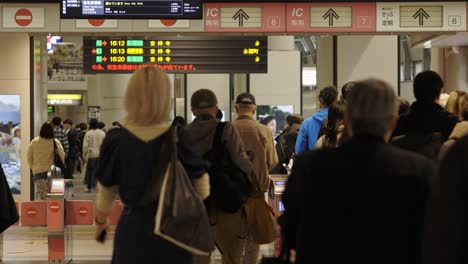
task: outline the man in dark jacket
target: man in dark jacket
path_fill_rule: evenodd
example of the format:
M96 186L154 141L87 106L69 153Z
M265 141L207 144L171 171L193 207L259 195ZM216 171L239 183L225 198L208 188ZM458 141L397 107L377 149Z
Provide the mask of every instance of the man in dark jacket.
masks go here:
M278 164L272 171L273 174L286 174L287 172L286 167L293 156L295 149L296 140L299 133L300 128L303 121L303 116L296 114L292 114L287 117L286 122L286 127L276 139L276 149L278 157Z
M8 228L16 222L17 222L19 218L15 203L9 186L4 172L0 163L0 234L4 232Z
M420 251L425 203L428 192L428 180L433 174L432 162L422 156L394 147L386 143L389 139L397 121L397 110L394 91L387 83L377 80L358 81L348 96L346 123L353 137L337 149L324 149L298 156L296 160L283 197L285 211L284 226L286 237L285 244L297 250L297 264L321 263L334 264L350 263L371 264L420 264Z
M213 233L216 244L222 255L222 262L228 264L240 264L242 259L242 254L246 242L245 225L245 221L242 209L235 213L231 213L224 211L220 208L211 208L209 212L210 219L213 225ZM216 130L220 120L216 118L218 110L217 99L214 93L210 90L204 89L199 89L191 96L191 105L192 111L196 118L187 128L190 133L194 142L197 146L203 156L213 148L213 143ZM222 132L221 140L225 145L229 155L233 163L252 179L255 176L253 168L246 153L242 140L238 132L231 123L226 123ZM195 264L206 264L210 263L210 258L202 256L195 256ZM215 179L216 175L210 175L210 184ZM214 184L211 184L211 194L215 193ZM212 203L216 204L216 200Z
M65 179L73 179L73 176L75 168L79 150L78 149L78 132L74 129L73 128L73 124L72 120L68 119L63 122L63 127L68 140L69 148L69 152L67 156L65 161L66 163Z
M423 264L463 264L468 263L468 159L468 136L458 140L441 162L438 176L435 181L429 201L427 213L423 249Z
M401 115L396 129L393 135L394 137L401 136L392 140L393 144L403 148L409 150L422 154L433 160L437 160L442 143L447 140L458 120L456 116L444 110L438 103L439 98L444 84L442 79L436 72L430 71L426 71L418 74L415 79L413 85L416 102L412 104L409 113Z

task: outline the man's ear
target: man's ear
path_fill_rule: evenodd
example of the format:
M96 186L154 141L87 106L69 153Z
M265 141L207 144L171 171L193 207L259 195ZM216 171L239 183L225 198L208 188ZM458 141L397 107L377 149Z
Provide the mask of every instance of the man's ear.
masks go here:
M386 134L385 139L386 142L390 142L392 135L398 124L398 120L399 118L398 114L395 113L392 118L389 128Z

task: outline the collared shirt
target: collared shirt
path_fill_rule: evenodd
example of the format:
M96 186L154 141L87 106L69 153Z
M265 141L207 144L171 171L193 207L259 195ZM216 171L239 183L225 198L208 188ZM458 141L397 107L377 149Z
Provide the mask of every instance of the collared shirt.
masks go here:
M54 138L59 140L63 147L65 154L65 156L68 156L69 150L69 145L68 138L63 128L59 126L54 126Z
M318 139L318 135L323 121L328 115L328 108L326 108L316 113L304 121L299 132L296 143L295 150L296 155L305 152L309 150L313 150Z
M266 126L260 124L250 116L239 116L237 120L232 123L233 125L238 131L244 143L246 150L253 153L253 163L259 185L260 190L264 192L268 189L270 180L269 179L269 172L275 167L278 162L278 158L275 147L271 130Z

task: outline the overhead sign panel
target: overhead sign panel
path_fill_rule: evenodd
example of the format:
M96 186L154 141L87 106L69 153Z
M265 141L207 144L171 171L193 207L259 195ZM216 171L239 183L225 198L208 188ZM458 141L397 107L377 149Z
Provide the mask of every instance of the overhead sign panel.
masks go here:
M133 19L201 19L203 13L202 0L119 0L94 0L90 1L74 0L61 0L61 18L66 19L98 18Z
M466 31L466 2L444 2L414 2L402 3L398 2L384 3L377 3L377 32L416 32L420 31L433 32L456 31Z
M253 7L235 8L227 7L225 8L221 8L221 16L220 20L221 24L221 28L262 28L262 8L257 7Z
M375 32L375 3L301 3L291 3L287 5L287 31L292 33L297 32Z
M235 4L231 3L229 4L205 4L205 32L285 32L285 16L284 12L285 8L285 4L257 3L243 3Z
M400 6L400 27L443 27L443 6Z
M352 8L348 6L346 7L311 7L310 14L311 27L352 27Z
M45 12L44 8L34 8L12 7L3 7L3 28L45 28Z
M171 73L266 73L268 48L267 37L189 37L179 38L175 37L159 38L144 37L140 38L116 37L84 37L84 73L88 74L103 73L130 73L139 68L147 66L157 67Z

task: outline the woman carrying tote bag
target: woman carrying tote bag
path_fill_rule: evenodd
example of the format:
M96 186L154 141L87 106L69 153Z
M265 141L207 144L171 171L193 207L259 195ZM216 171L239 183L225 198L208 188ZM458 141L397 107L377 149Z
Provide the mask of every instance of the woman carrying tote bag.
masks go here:
M52 165L58 165L55 163L64 163L64 150L59 140L54 139L54 133L52 124L50 122L46 122L41 126L40 135L32 140L28 148L27 155L28 163L32 171L36 193L36 200L45 200L48 192L48 185L47 174Z
M164 201L171 196L170 190L174 190L173 180L190 179L189 185L184 185L187 191L182 193L200 202L192 205L202 205L200 201L209 195L209 179L205 171L205 163L194 149L190 137L183 128L178 128L176 134L170 130L169 119L171 108L171 88L168 75L161 70L149 67L136 70L129 82L125 98L125 107L128 114L125 120L125 128L110 130L102 145L97 173L98 185L96 216L96 240L103 243L108 226L107 219L110 213L114 199L118 193L125 205L116 230L114 244L113 263L169 263L188 264L193 263L193 253L202 254L215 249L210 243L200 252L175 239L165 225L168 215L162 209L180 201ZM185 222L187 227L192 226L195 235L197 228L192 224L197 222L209 229L205 209L201 206L197 221ZM199 236L206 241L211 241L212 237L208 232ZM195 197L191 191L192 183L197 192ZM185 173L180 173L174 168L185 169ZM174 161L173 154L177 153L178 160ZM183 220L176 217L185 217L174 214L177 221ZM193 241L201 241L197 237L193 236ZM186 211L194 211L192 206ZM176 146L176 153L172 146Z

